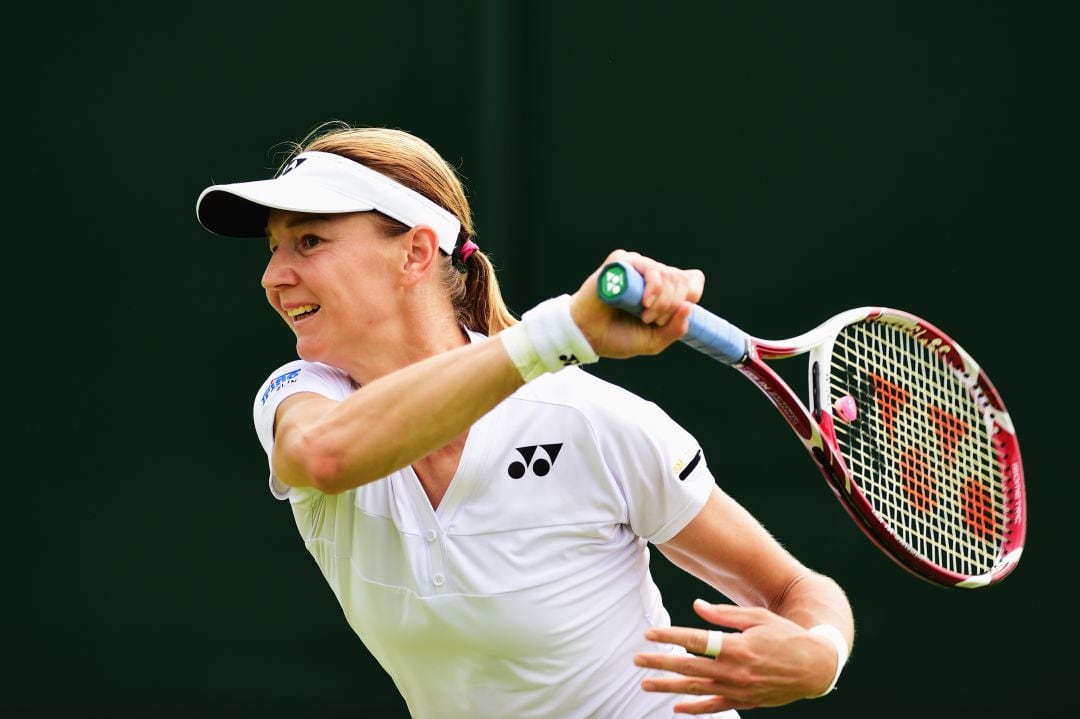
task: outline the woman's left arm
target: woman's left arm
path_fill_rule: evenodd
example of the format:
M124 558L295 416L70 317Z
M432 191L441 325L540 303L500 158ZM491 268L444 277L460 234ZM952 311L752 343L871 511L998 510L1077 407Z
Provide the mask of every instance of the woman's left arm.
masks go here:
M776 706L829 692L837 672L838 648L821 630L809 630L823 625L835 627L849 652L855 635L851 609L845 594L833 580L809 570L780 545L748 511L716 487L702 510L681 532L658 548L675 564L707 583L739 605L695 603L695 612L714 625L736 630L724 634L721 651L716 657L645 653L635 656L638 665L677 673L677 678L650 678L642 684L645 690L707 696L705 700L676 705L675 711L694 714L766 706ZM684 627L655 627L648 630L647 638L655 642L681 645L694 654L704 654L709 630Z

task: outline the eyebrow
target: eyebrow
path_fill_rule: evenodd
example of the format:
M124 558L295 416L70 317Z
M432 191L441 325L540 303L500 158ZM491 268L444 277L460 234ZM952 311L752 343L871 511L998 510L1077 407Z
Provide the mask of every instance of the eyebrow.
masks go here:
M325 221L330 218L324 214L302 214L287 222L285 228L290 229L303 224L319 221ZM269 227L263 230L268 239L272 239Z
M328 220L327 215L321 214L305 214L291 220L286 223L286 227L291 228L303 224L311 222Z

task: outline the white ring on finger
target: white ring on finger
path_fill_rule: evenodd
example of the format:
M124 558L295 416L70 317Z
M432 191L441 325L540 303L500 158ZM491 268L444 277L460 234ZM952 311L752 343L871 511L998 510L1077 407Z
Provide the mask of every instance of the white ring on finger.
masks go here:
M707 643L704 651L704 655L715 658L721 653L724 637L724 632L713 630L707 630Z

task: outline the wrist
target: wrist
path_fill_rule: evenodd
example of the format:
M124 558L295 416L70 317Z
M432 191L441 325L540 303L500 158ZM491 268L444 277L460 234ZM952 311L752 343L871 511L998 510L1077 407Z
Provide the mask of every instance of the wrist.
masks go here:
M599 357L572 317L570 295L562 295L541 303L524 314L521 322L498 333L508 354L524 380L528 382L545 373L558 371L566 366L596 362Z
M813 698L825 696L835 689L840 675L846 663L849 654L847 641L842 632L834 626L829 624L821 624L808 629L810 633L824 637L834 646L837 655L835 668L831 682L825 691Z

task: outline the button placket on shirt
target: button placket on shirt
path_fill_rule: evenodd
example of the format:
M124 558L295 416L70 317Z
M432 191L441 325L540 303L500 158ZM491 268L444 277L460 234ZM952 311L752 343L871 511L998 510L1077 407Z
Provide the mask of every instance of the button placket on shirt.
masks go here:
M428 552L430 571L429 581L431 586L438 592L445 591L446 587L446 562L444 546L441 540L441 533L435 528L429 526L423 535L428 545Z

